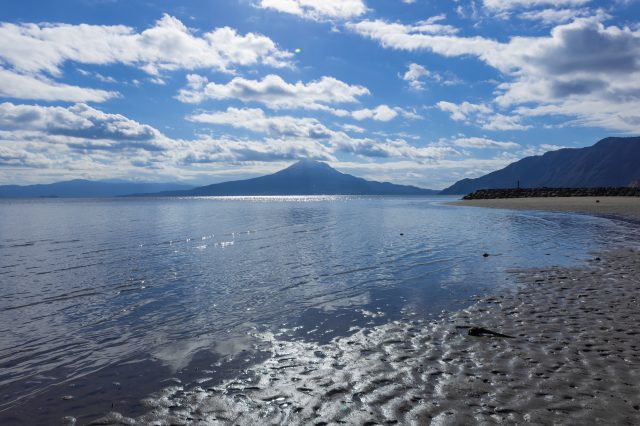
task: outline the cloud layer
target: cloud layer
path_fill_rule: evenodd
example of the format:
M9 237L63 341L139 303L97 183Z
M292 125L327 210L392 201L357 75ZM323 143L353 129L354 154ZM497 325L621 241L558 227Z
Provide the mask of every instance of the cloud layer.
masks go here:
M160 81L159 77L163 71L209 69L232 74L236 67L253 67L261 65L278 68L291 66L292 53L279 49L271 39L262 35L251 33L240 35L234 28L222 27L198 36L176 18L165 14L154 26L138 33L133 28L117 25L113 26L52 24L22 24L0 23L0 73L3 83L0 88L0 96L9 98L75 102L101 102L117 96L116 92L72 86L56 82L50 79L63 76L62 68L67 62L102 66L120 64L137 68Z
M273 10L306 18L315 20L336 19L347 19L357 17L365 13L367 8L363 0L259 0L256 5L260 8Z
M576 123L625 131L638 131L640 116L638 105L640 96L640 31L631 29L604 25L596 20L584 18L555 27L548 37L513 37L507 42L501 42L481 37L463 37L451 34L451 30L447 28L435 32L431 27L427 31L421 30L422 24L406 25L376 20L349 24L350 28L357 33L380 43L383 47L407 51L423 50L447 57L474 56L500 73L509 77L507 81L498 85L495 103L502 108L522 107L513 112L520 116L512 119L516 122L523 117L550 115L562 115L576 118ZM501 7L498 1L493 7Z

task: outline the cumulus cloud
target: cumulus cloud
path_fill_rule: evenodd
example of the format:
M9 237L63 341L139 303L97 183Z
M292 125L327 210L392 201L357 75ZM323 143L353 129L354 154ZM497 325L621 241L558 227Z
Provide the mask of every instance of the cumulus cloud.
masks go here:
M23 75L0 67L0 97L19 99L35 99L49 101L84 102L101 102L120 96L117 92L74 86L55 82L45 77L41 76Z
M182 102L187 103L198 104L208 100L237 100L247 103L253 102L262 104L273 110L290 109L301 109L321 111L327 112L340 117L350 117L360 121L367 119L386 122L392 120L400 115L409 119L418 119L423 118L415 112L398 107L392 107L384 104L373 108L363 108L352 111L341 108L334 108L334 104L351 104L360 102L360 97L371 94L364 86L350 85L332 77L326 77L306 83L299 81L295 83L288 83L279 76L271 74L260 80L253 80L237 77L225 84L211 82L205 77L197 75L187 75L187 86L179 91L177 98Z
M259 141L225 138L220 139L208 138L203 138L198 140L181 143L182 149L178 159L179 164L186 165L237 162L260 161L268 162L282 160L295 160L304 158L329 161L335 159L330 149L326 146L313 140L269 139Z
M236 110L230 108L219 113L201 113L201 121L237 126L235 119L243 120L247 129L268 134L266 138L249 139L233 137L216 138L204 136L193 140L171 139L154 128L116 114L108 114L81 104L65 108L5 103L0 105L0 139L0 168L9 167L12 181L21 176L26 181L34 176L29 170L36 168L42 169L38 176L49 176L53 179L77 177L98 178L136 176L141 179L209 179L215 175L220 180L227 180L226 174L238 169L225 169L226 165L242 162L250 168L263 162L276 162L275 169L261 170L257 174L274 171L285 165L281 163L306 158L329 161L341 169L370 170L358 174L377 179L439 187L445 186L460 173L479 173L480 169L488 171L504 163L504 159L483 160L465 157L452 146L417 146L401 138L374 139L365 137L354 138L341 131L330 130L316 120L292 117L270 117L256 109ZM340 153L364 159L363 163L337 163L336 155ZM312 133L299 131L306 128L330 133L329 139L314 138ZM473 142L458 142L465 147Z
M190 70L207 68L227 72L238 66L252 66L262 64L275 67L287 67L292 54L279 49L271 39L262 35L251 33L244 35L229 27L222 27L198 36L176 18L165 14L154 26L138 33L133 28L121 25L105 26L83 24L77 25L47 23L43 24L20 24L0 23L0 59L14 70L24 74L46 72L55 76L60 75L63 64L68 61L84 64L105 65L119 63L137 67L152 75L156 75L163 70L185 69Z
M443 101L439 101L436 106L442 111L449 113L452 120L465 122L467 124L474 124L487 130L525 130L531 126L522 124L522 116L518 114L507 115L495 112L493 108L486 104L476 104L465 101L459 104Z
M456 156L460 154L455 149L445 146L432 146L418 147L409 143L404 139L400 138L392 139L386 139L382 141L376 140L369 138L353 138L343 133L337 133L331 141L333 146L336 151L347 153L367 158L388 159L402 159L414 161L422 163L430 163L437 162L447 156Z
M357 85L351 85L331 77L323 77L317 80L306 83L299 81L293 84L285 81L279 76L271 74L260 80L253 80L237 77L225 84L209 82L207 78L197 75L188 75L187 80L187 87L180 90L178 98L181 102L190 103L200 103L208 99L219 100L227 100L232 99L244 102L255 102L263 104L273 109L290 109L297 108L329 111L342 116L348 115L347 111L334 110L328 106L334 104L357 103L359 97L371 94L367 88Z
M344 152L364 157L389 158L406 158L419 161L434 161L446 154L455 153L450 148L434 147L422 148L416 147L401 139L391 139L377 140L369 138L354 138L342 131L333 130L313 118L286 116L267 116L263 110L256 108L240 109L231 107L224 111L200 113L188 117L189 120L202 123L225 125L258 133L263 133L277 139L294 138L299 141L310 140L323 142L330 153ZM344 128L358 133L364 130L355 126Z
M404 81L408 82L411 89L418 91L423 91L426 87L426 79L443 85L454 85L460 83L457 78L446 78L438 73L429 70L420 64L412 63L408 65L407 70L404 74L399 75Z
M516 149L521 147L520 145L514 142L510 141L497 141L492 139L480 137L461 137L453 140L454 145L462 148L475 149Z
M541 6L552 6L556 7L569 6L580 6L592 1L590 0L483 0L483 4L486 9L501 11L519 8L531 8Z
M355 138L342 131L330 129L316 119L287 116L268 116L259 108L238 109L229 107L226 111L193 114L189 119L196 122L230 126L264 134L265 138L215 137L202 136L189 140L170 138L155 128L118 114L109 114L84 104L76 104L70 107L30 105L21 105L5 102L0 105L0 167L38 167L50 170L64 170L86 175L116 175L140 169L142 173L160 173L170 176L181 176L187 171L207 170L207 165L246 162L284 161L306 158L335 161L337 153L350 154L365 158L401 159L420 162L435 162L447 155L456 155L455 149L444 147L417 147L402 139L389 139Z
M387 122L392 120L398 116L398 112L394 109L386 105L381 105L373 109L363 109L357 110L352 112L352 117L356 119L356 120L373 119L373 120Z
M419 30L419 25L406 25L381 21L366 21L348 25L353 31L377 41L384 47L405 50L426 50L446 57L463 56L474 56L506 76L509 80L499 85L495 102L503 108L534 103L540 108L522 109L531 115L547 113L577 117L581 125L600 126L606 122L611 129L636 132L639 128L640 115L637 104L640 100L640 30L612 26L606 27L596 19L586 18L555 27L549 36L537 37L513 37L507 42L501 42L481 37L462 37L450 34L435 34ZM502 115L503 128L509 120ZM602 116L603 111L607 111L607 117Z
M442 111L450 113L451 119L457 121L467 121L470 115L479 114L488 114L492 112L492 109L486 105L482 104L474 104L466 101L460 104L443 101L439 101L437 107Z
M363 0L259 0L256 4L257 8L270 9L285 13L291 14L314 20L341 19L347 19L359 16L366 12L367 8Z
M51 80L62 76L62 67L68 62L92 65L105 65L122 64L138 68L149 74L153 83L164 84L164 80L160 77L162 71L208 69L231 73L236 67L262 65L274 67L290 67L291 53L279 49L273 41L266 36L250 33L243 35L228 27L219 28L201 35L197 35L176 18L165 14L154 26L138 33L133 28L121 25L105 26L83 24L77 25L52 23L34 24L0 23L0 77L3 83L0 87L0 96L17 99L34 99L50 101L83 102L101 102L118 96L118 92L73 86ZM112 77L93 73L100 82L117 83ZM81 74L90 74L82 69Z
M251 108L241 109L230 107L226 111L210 112L205 112L192 115L188 117L188 120L196 122L221 125L227 125L235 128L246 129L258 133L263 133L276 136L303 137L315 139L329 138L334 133L316 119L312 118L302 118L290 116L267 116L263 110L258 108Z
M358 126L351 124L341 124L340 127L345 131L356 133L364 133L365 131L365 129L359 126Z
M409 65L407 70L402 77L403 80L408 82L410 87L415 90L421 91L425 89L425 84L422 77L428 77L432 74L423 66L415 63Z
M159 131L150 126L142 124L118 114L108 114L84 104L77 104L70 107L63 107L31 105L17 105L7 102L0 104L0 127L7 130L27 132L42 132L48 135L55 136L61 135L73 138L76 146L95 147L102 149L141 148L148 150L161 150L166 149L166 143L163 143L164 138ZM81 140L102 141L99 143L82 143Z
M180 174L181 168L218 162L266 161L289 160L304 158L332 160L335 148L329 144L322 144L310 137L292 137L285 127L279 137L253 140L226 137L222 138L201 137L193 140L171 139L154 128L118 114L109 114L83 104L78 104L68 107L48 107L36 105L17 105L10 103L2 103L0 110L0 166L54 168L72 170L89 174L99 170L111 169L111 175L138 168L171 171L174 176Z
M575 20L576 18L598 16L602 19L607 15L601 10L593 11L589 9L553 9L549 8L547 9L526 11L519 14L518 17L525 20L538 21L546 25L566 23Z

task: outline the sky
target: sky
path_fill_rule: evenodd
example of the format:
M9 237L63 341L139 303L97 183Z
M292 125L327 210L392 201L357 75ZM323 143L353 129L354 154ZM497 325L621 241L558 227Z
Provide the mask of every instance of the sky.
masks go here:
M480 176L527 156L562 148L590 146L606 136L628 136L640 134L640 0L210 0L3 0L0 10L0 184L46 183L77 178L208 184L275 172L302 158L325 161L337 169L366 178L441 189L463 178Z

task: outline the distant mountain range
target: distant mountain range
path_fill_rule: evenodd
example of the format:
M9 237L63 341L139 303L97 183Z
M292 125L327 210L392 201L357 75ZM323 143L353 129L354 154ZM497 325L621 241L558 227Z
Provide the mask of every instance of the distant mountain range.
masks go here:
M119 182L76 180L47 184L23 186L13 185L0 186L0 198L26 198L49 197L76 198L130 196L243 196L266 195L443 195L469 194L479 189L496 189L520 187L525 188L620 187L640 184L640 137L618 138L611 137L602 140L591 147L575 149L564 149L548 152L543 155L528 157L513 163L502 169L475 179L464 179L441 191L384 182L370 181L337 171L325 163L309 160L302 160L276 173L251 179L232 181L194 188L184 184Z
M270 195L436 195L439 191L420 188L413 186L398 185L385 182L370 181L337 171L325 163L309 160L302 160L289 167L273 174L245 180L232 181L200 187L184 191L167 191L153 195L168 196L247 196Z
M110 182L108 181L92 181L79 179L49 184L43 184L23 186L15 185L6 185L0 186L0 198L30 198L49 197L72 198L89 198L114 197L140 193L151 193L165 191L182 190L192 188L192 186L179 184L161 183Z
M527 157L504 168L475 179L464 179L441 191L441 195L467 194L482 189L514 188L519 184L523 188L550 187L564 188L579 187L614 187L627 186L640 179L640 137L623 138L611 137L602 140L590 147L575 149L569 148L548 152L540 156Z

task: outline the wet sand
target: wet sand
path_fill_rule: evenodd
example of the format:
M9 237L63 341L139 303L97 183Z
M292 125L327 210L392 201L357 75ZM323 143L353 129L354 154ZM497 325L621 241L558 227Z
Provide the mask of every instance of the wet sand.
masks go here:
M640 424L640 251L622 249L593 259L586 267L513 271L518 285L513 290L479 300L469 308L438 321L429 322L408 318L378 327L356 330L352 336L337 338L326 344L291 341L269 334L258 335L271 349L271 357L245 371L242 375L219 386L208 386L206 378L191 386L173 386L145 400L150 412L135 419L112 413L96 424L317 424L435 424L442 425L507 423L550 424ZM469 336L469 327L481 327L514 337Z
M463 200L451 202L446 204L461 206L525 210L535 210L588 213L602 215L614 215L630 217L640 219L640 197L542 197L538 198L522 198L500 199L474 200Z

